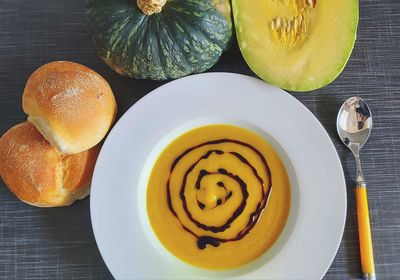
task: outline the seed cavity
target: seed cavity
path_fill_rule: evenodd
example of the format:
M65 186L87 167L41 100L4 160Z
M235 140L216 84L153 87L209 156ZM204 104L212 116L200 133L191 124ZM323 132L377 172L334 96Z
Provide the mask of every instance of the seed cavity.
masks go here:
M308 20L310 15L313 11L317 4L317 0L296 0L297 9L298 11L296 15L289 17L279 16L271 20L270 27L272 34L276 41L285 44L289 47L293 47L303 41L306 36L308 28Z
M303 35L306 29L306 22L302 19L302 15L296 16L291 18L279 17L271 21L271 29L276 39L280 40L284 40L289 42L293 42L300 39Z

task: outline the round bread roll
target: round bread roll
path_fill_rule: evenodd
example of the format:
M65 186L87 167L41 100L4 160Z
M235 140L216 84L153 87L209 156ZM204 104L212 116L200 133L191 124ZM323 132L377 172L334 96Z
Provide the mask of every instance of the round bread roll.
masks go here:
M70 155L64 155L60 153L54 148L50 144L30 122L24 122L13 127L6 132L0 139L0 176L11 191L20 199L29 204L40 207L68 206L76 200L84 198L89 194L89 188L95 163L99 150L99 145L81 153Z
M29 78L25 87L22 100L24 112L28 115L28 121L35 125L41 133L59 152L67 154L79 153L96 145L103 139L115 119L117 108L114 95L107 81L94 71L80 64L64 61L56 61L44 65L37 69Z

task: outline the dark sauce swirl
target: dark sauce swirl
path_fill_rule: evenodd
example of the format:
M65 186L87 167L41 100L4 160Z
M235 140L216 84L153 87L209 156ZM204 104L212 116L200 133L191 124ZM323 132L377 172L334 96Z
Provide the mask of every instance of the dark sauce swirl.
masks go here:
M254 227L257 223L267 203L272 187L272 182L270 169L265 158L260 151L251 145L237 140L227 139L221 139L207 142L189 148L179 155L173 162L170 169L170 174L167 183L167 200L169 209L174 216L178 219L184 230L191 234L197 238L197 245L199 249L204 249L209 245L217 247L222 243L240 240L246 236ZM262 162L264 170L268 177L268 182L264 182L257 170L244 156L235 151L225 152L219 149L210 149L193 163L185 172L183 178L179 192L179 197L182 203L183 209L188 219L198 228L204 231L208 231L215 234L223 232L228 229L231 225L243 212L246 207L249 195L247 185L245 181L237 175L232 173L222 167L215 171L200 170L194 186L188 186L187 181L189 175L198 165L202 161L207 159L213 154L222 156L226 153L232 155L249 167L254 175L257 179L261 189L261 198L255 209L249 216L246 226L231 238L222 238L206 235L199 236L180 220L173 206L171 197L170 180L176 166L186 155L199 148L209 145L223 144L221 143L232 143L246 147L254 152ZM208 175L220 174L229 177L239 185L242 199L241 202L224 224L217 226L213 226L207 225L196 220L190 211L189 211L185 195L185 189L189 187L193 187L197 190L200 189L202 180ZM217 186L224 189L226 193L225 197L216 201L216 207L220 206L232 197L232 191L228 191L223 182L218 182ZM202 211L206 211L206 205L197 199L197 205Z

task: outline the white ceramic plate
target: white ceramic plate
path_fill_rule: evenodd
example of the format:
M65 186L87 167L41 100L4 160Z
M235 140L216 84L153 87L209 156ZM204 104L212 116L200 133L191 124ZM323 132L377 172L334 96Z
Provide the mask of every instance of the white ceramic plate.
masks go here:
M96 240L103 259L116 279L197 279L201 278L274 279L319 279L323 277L330 265L338 249L344 228L346 211L346 201L345 182L341 165L335 149L326 131L309 110L289 94L257 79L241 75L224 73L210 73L191 76L171 82L151 92L130 108L114 127L105 142L97 162L92 183L91 198L91 219ZM192 267L175 258L162 246L151 230L145 208L145 193L148 176L156 157L167 144L182 133L194 127L213 123L226 123L239 125L255 131L264 136L275 148L282 158L288 171L292 189L292 202L288 220L283 232L274 246L256 261L238 269L215 272Z

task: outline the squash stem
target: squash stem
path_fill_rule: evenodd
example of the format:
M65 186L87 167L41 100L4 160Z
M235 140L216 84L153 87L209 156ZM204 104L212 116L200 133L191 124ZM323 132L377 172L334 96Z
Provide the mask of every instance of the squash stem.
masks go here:
M167 0L137 0L137 5L142 12L147 15L150 15L161 12L163 7L165 4Z

